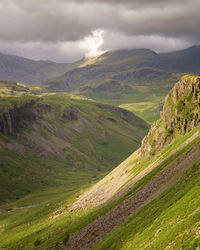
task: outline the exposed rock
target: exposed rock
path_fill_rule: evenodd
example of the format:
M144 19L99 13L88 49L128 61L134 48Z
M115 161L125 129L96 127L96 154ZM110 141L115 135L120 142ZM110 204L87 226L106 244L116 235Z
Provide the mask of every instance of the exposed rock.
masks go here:
M0 115L0 133L1 133L5 135L13 135L15 133L17 125L17 115L15 111L16 110L9 110L1 114Z
M30 101L30 102L23 104L19 107L14 106L14 107L7 110L1 112L0 115L0 133L5 134L3 135L8 135L10 136L15 134L18 128L22 128L26 127L27 123L26 125L27 122L31 122L36 120L36 116L32 108L33 104L34 106L34 101Z
M180 81L176 83L174 87L165 99L165 103L163 107L163 111L161 112L160 119L153 124L147 136L143 139L141 148L140 149L140 156L154 155L154 153L159 151L171 142L175 138L179 135L183 135L189 132L193 129L200 124L200 97L200 77L192 76L183 76Z

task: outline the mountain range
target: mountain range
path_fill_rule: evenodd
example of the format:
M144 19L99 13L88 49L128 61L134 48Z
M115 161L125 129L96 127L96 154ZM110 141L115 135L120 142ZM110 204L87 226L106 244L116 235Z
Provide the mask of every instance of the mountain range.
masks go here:
M74 63L62 64L45 61L35 61L15 56L0 54L0 79L24 83L29 86L32 85L34 93L51 92L70 92L78 95L82 95L102 103L110 104L130 110L146 121L151 124L159 118L159 113L163 104L164 97L171 89L181 76L188 74L194 74L199 75L200 61L200 46L193 46L183 50L166 53L157 53L148 49L137 49L127 50L109 51L95 58L83 59ZM153 114L149 117L149 111Z

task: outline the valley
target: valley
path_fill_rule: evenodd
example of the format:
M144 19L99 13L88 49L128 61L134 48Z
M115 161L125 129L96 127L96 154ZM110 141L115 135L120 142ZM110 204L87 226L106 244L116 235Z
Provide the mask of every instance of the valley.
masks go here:
M148 134L143 139L141 147L107 175L99 180L95 179L90 183L72 186L69 191L69 184L64 184L57 187L50 188L45 191L31 194L12 203L2 204L0 217L1 221L0 227L2 248L47 249L45 248L58 249L157 249L174 248L197 249L200 243L199 229L200 225L199 201L200 181L199 177L200 165L199 145L200 141L199 113L200 77L188 75L181 78L167 96L160 117L150 129ZM49 103L51 98L56 98L51 96L41 102ZM5 211L22 206L26 207L8 212ZM82 104L88 100L81 100Z
M65 74L60 71L54 76L48 74L48 79L40 82L40 78L32 78L35 74L28 76L23 83L14 80L16 72L0 82L0 249L7 249L180 249L197 249L200 245L199 225L200 217L200 203L198 194L200 190L200 157L199 153L200 137L200 79L198 75L199 63L199 46L194 46L185 50L162 54L146 49L111 51L91 60L82 60L72 65L63 65ZM42 74L46 74L39 62ZM191 67L191 61L195 61L194 67ZM9 61L17 58L9 57Z

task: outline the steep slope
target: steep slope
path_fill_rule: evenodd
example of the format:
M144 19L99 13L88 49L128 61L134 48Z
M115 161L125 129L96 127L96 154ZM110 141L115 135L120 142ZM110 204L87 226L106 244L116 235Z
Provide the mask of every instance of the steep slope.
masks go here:
M48 80L49 79L59 76L70 70L74 67L78 66L81 62L78 62L74 64L61 63L57 63L49 61L36 61L17 56L0 53L0 80L7 80L21 82L28 85Z
M200 159L199 148L200 144L199 109L200 78L193 76L184 76L176 85L166 98L164 108L160 119L153 125L148 134L144 139L141 148L132 155L117 168L81 196L73 206L74 209L84 209L87 207L94 207L104 203L105 208L100 208L96 220L72 236L69 241L66 249L89 249L102 239L108 235L108 237L95 247L98 249L119 249L128 247L135 249L139 249L144 245L147 249L155 246L160 247L161 250L170 245L176 246L183 246L178 238L184 240L190 230L196 233L197 237L190 234L190 240L186 240L182 242L188 246L192 243L197 247L200 243L200 238L198 233L199 221L199 200L195 195L200 189L200 180L199 176L200 166ZM173 228L166 233L170 234L174 230L175 236L165 237L163 233L158 234L163 230L167 230L153 221L160 216L159 212L155 215L155 211L161 210L162 212L167 214L170 210L170 206L178 207L183 211L184 209L184 199L191 203L193 198L196 204L189 209L186 213L191 217L186 220L184 211L181 213L179 222L175 221ZM152 239L150 242L144 230L150 230L152 223L156 225L152 235ZM174 217L169 215L165 221L165 227L167 226ZM177 222L184 226L184 232L177 227ZM140 214L145 214L149 212L152 216L140 217ZM142 237L139 233L146 236L144 244L141 240ZM160 234L166 240L161 244ZM174 131L168 133L169 126ZM177 201L183 197L183 203ZM171 199L164 203L166 200L165 196ZM130 235L136 235L133 240ZM182 186L184 191L179 191ZM114 230L117 226L121 226L115 230ZM139 219L139 225L136 224ZM176 123L173 119L177 119ZM180 103L185 104L180 106Z
M115 166L122 160L134 149L138 148L143 137L148 129L148 125L142 120L131 113L125 110L111 106L101 104L78 97L66 94L45 94L38 96L29 94L31 92L19 92L17 97L15 92L8 97L8 90L5 96L0 97L0 155L1 159L0 166L1 177L0 184L0 202L16 199L36 190L41 190L49 186L53 186L66 183L77 185L85 183L100 176L108 171ZM20 88L18 84L10 83L11 87ZM9 84L5 82L5 87Z

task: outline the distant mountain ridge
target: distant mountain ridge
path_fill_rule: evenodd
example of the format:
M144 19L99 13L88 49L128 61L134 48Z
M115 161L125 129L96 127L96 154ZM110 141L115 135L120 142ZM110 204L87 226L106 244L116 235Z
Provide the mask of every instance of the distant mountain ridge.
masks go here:
M126 50L110 51L106 52L100 56L96 63L90 64L80 68L75 68L67 72L62 76L48 81L44 84L47 84L47 89L54 91L71 91L76 90L85 85L99 83L107 79L113 79L134 85L143 85L161 81L164 76L166 80L173 78L173 74L180 74L191 73L200 74L200 46L194 46L187 49L168 53L157 53L148 49L138 49Z
M146 83L151 75L151 70L159 75L163 72L168 77L173 73L199 73L200 57L200 46L196 45L186 49L165 53L157 53L149 49L135 49L125 50L107 51L91 63L87 64L87 59L82 59L74 63L57 63L50 61L37 61L18 56L2 53L0 51L0 80L7 80L25 83L26 85L36 84L43 82L49 86L48 89L55 91L72 91L86 84L91 84L98 83L107 79L110 78L123 81L127 83L134 82L134 84L142 84ZM152 78L153 81L157 81L157 77L155 74Z
M75 63L76 64L70 63L57 63L50 61L37 61L25 58L18 56L2 53L0 53L0 80L8 80L17 82L21 82L28 85L35 84L39 82L45 81L51 78L59 76L65 73L66 72L79 64L79 62Z

